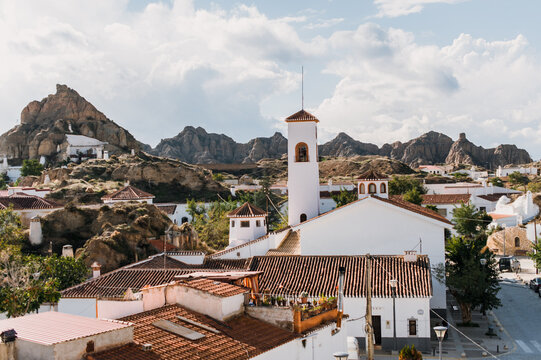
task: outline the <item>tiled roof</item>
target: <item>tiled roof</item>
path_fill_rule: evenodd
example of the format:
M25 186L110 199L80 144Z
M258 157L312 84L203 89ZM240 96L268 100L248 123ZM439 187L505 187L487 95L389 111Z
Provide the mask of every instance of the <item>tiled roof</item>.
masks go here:
M388 177L379 173L373 169L369 169L358 177L358 180L380 180L387 179Z
M160 239L154 239L148 241L150 245L154 247L157 251L161 252L168 251L166 252L179 250L179 248L170 243L164 241Z
M171 204L164 205L158 204L154 204L158 209L169 215L170 215L174 214L177 207L177 205L169 205Z
M496 202L503 196L507 197L507 195L502 193L498 194L494 194L482 195L477 195L477 197L478 197L491 202Z
M244 247L253 245L253 244L264 240L268 238L270 234L271 233L264 235L254 240L249 241L240 245L222 250L210 255L207 256L211 258L216 258L225 254L233 252L238 250L239 249ZM274 234L280 233L284 231L288 230L292 227L289 226L284 227L284 228L274 231Z
M163 255L159 255L124 267L104 274L96 278L90 279L83 283L64 290L61 293L63 297L76 298L120 298L124 296L125 292L129 289L136 292L146 285L155 286L171 282L177 276L200 271L209 271L246 269L246 260L234 260L206 259L202 265L187 264L166 256L165 267Z
M308 112L303 109L288 117L287 117L285 121L287 122L308 121L312 121L319 122L319 121L315 116Z
M108 194L102 197L102 200L108 199L111 200L134 200L147 199L151 199L155 197L154 195L143 191L135 187L129 185L125 187L110 194Z
M299 231L290 231L289 233L276 249L270 249L266 255L299 255L301 249L300 242L300 238Z
M396 206L401 207L405 209L443 222L451 225L451 222L441 215L434 211L426 208L422 206L414 204L410 202L404 200L399 196L391 196L391 199L386 199L376 196L372 196L382 201L387 202Z
M216 321L202 314L188 310L177 305L170 305L123 318L124 321L129 321L135 324L134 335L134 344L152 344L152 353L159 355L160 359L181 360L231 360L251 358L298 338L298 335L256 319L243 315L224 322ZM175 323L204 335L203 338L193 341L161 329L151 324L156 321L162 319ZM127 358L117 348L92 355L92 360L123 360ZM133 360L153 359L151 357L141 357L129 358ZM191 320L190 322L182 321L179 316ZM210 331L204 328L208 327L218 331ZM199 323L204 327L196 326L193 322ZM138 356L141 353L132 352ZM131 348L126 348L131 352Z
M25 193L17 193L9 196L0 197L0 208L7 208L11 205L14 210L26 210L47 209L51 209L63 207L61 205L57 204L53 201L47 200L38 196L23 194Z
M213 295L221 297L228 297L249 292L250 290L246 288L224 282L218 281L202 278L183 282L179 282L183 285L195 289L206 292Z
M304 291L308 292L310 296L327 295L336 295L338 282L338 268L342 266L346 267L344 290L344 295L350 297L364 297L366 293L365 271L366 261L365 256L292 256L262 256L254 257L250 264L250 271L263 271L259 278L259 288L275 294L293 295L297 296ZM372 256L372 292L374 297L388 297L392 296L389 281L393 278L398 280L397 297L431 297L432 289L429 259L426 255L421 255L416 262L405 262L402 256Z
M142 346L134 343L130 343L125 345L108 350L87 354L85 359L88 360L159 360L163 359L160 355L151 351L143 351Z
M471 194L437 194L429 195L425 194L421 196L423 199L422 204L451 204L468 203L470 200Z
M244 204L232 211L228 213L227 217L245 217L266 216L267 214L268 213L258 207L249 203L250 202L245 202Z
M50 345L107 332L124 328L129 327L130 324L118 321L102 320L95 319L69 314L51 311L37 314L29 314L24 316L12 318L0 321L0 332L10 329L15 329L18 338L27 341L46 345Z

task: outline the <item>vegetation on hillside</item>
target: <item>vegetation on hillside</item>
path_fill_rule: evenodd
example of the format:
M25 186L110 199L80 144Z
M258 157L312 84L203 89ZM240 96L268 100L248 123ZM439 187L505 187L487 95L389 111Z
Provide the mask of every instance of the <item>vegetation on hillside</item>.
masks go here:
M21 170L21 176L40 176L44 168L42 164L41 165L37 159L26 159L28 160L23 160L23 162Z

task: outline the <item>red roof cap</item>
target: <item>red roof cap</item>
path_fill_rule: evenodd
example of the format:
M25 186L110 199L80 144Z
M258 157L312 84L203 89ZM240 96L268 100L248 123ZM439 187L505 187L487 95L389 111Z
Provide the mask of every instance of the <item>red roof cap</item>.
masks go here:
M248 217L267 216L267 212L266 212L258 207L247 202L246 201L243 205L232 211L226 216L231 217Z
M296 113L287 117L285 121L289 122L312 121L319 122L319 121L315 116L308 112L303 109Z
M130 185L125 187L110 194L103 196L102 200L106 199L117 200L128 200L151 199L156 197L154 195L141 190Z
M388 177L379 173L373 169L371 169L361 174L358 178L358 180L386 180L389 178Z

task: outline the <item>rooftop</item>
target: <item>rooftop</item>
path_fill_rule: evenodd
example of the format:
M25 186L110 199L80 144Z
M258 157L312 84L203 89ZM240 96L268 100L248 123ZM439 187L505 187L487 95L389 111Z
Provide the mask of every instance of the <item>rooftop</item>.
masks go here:
M214 320L207 316L181 307L177 305L170 305L123 318L122 320L135 323L134 336L135 345L152 344L152 351L143 353L135 346L131 345L122 347L123 351L118 348L89 355L86 359L93 360L124 360L153 359L156 354L160 359L221 360L229 360L251 358L298 338L298 335L245 315L223 322ZM199 340L191 340L153 325L158 321L165 320L182 327L203 335Z
M227 217L253 217L266 216L267 212L254 205L250 204L249 202L245 202L244 204L232 211L228 213Z
M496 202L503 196L507 197L507 195L502 193L498 194L496 194L480 195L476 196L478 197L485 200L492 202Z
M358 180L381 180L388 179L388 177L384 175L379 173L373 169L371 169L361 174L358 178Z
M81 135L66 134L66 138L68 143L73 146L96 146L108 144L107 142L103 142L97 139Z
M312 121L319 122L319 121L315 116L308 112L303 109L293 114L286 118L285 122L295 122L308 121Z
M350 297L364 297L366 293L366 283L365 278L366 256L303 256L287 255L285 256L259 256L252 259L249 269L253 271L261 271L262 273L259 277L259 289L269 289L272 294L297 295L306 290L310 296L317 296L323 294L328 296L336 295L338 283L338 268L342 266L346 267L344 287L344 295ZM388 297L392 295L389 281L393 278L398 280L397 297L430 297L432 293L432 287L429 258L425 255L419 255L416 262L405 262L403 256L387 255L383 256L372 256L372 291L374 297Z
M44 312L37 314L32 314L0 321L0 332L10 329L15 329L18 338L24 340L47 345L51 345L80 338L86 337L131 326L131 324L125 322L108 320L101 320L63 313L55 312Z
M470 200L471 194L437 194L429 195L425 194L421 196L423 199L422 204L451 204L468 203Z
M173 215L175 213L177 206L178 205L172 204L153 204L159 209L169 215Z
M9 196L4 196L0 197L0 209L8 208L11 204L14 210L26 210L49 209L60 208L62 206L50 200L47 200L38 196L21 193L16 193Z
M220 297L228 297L249 292L249 289L239 286L219 281L203 278L184 281L180 281L179 284L214 295Z
M154 195L143 191L135 187L129 185L125 187L110 194L108 194L102 197L102 200L132 200L151 199L155 197Z

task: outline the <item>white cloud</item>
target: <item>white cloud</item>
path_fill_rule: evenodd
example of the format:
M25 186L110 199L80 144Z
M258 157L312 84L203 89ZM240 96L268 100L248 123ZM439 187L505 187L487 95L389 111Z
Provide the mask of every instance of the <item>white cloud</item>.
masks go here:
M462 2L468 0L374 0L374 4L375 4L379 11L376 17L397 17L411 14L421 12L426 5L438 3L452 4Z

